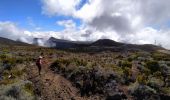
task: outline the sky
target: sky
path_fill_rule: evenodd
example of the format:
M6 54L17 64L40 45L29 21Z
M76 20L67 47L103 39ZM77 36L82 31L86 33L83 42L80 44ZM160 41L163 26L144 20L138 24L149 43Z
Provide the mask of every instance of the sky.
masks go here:
M111 39L116 41L121 42L136 44L153 44L160 45L170 50L170 11L170 0L0 0L0 37L3 37L15 40L20 40L24 42L31 43L33 38L42 38L47 39L51 37L54 37L59 39L63 39L75 41L94 41L100 39Z

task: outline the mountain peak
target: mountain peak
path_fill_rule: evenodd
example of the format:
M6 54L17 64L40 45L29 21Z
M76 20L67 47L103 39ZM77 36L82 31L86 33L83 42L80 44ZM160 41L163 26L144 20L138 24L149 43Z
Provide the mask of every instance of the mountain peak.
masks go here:
M122 43L120 43L113 40L107 39L100 39L95 42L91 44L93 45L96 46L120 46L124 44Z

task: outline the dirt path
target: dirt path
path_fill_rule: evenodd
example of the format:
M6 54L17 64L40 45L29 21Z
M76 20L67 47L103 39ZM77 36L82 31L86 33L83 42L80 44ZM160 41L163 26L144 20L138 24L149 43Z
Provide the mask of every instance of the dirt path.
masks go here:
M91 100L90 98L80 97L80 96L77 89L76 88L72 86L71 82L69 81L63 77L57 74L55 74L49 69L47 65L43 66L41 75L39 76L37 71L38 71L36 66L34 65L36 64L31 63L29 66L28 70L27 68L28 75L28 79L34 83L36 90L36 94L38 94L40 98L40 100ZM94 98L92 99L94 100Z

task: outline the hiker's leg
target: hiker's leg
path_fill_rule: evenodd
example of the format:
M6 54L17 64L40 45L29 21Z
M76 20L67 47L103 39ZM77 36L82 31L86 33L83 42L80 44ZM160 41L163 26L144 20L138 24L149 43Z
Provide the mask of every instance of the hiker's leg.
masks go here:
M41 65L38 65L39 76L41 73Z
M41 73L41 64L39 70L39 76Z

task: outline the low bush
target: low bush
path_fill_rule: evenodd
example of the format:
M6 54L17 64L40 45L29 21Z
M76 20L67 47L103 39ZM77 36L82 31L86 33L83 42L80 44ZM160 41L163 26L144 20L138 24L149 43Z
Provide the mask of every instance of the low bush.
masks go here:
M142 75L138 75L137 77L137 81L140 85L141 84L145 85L147 83L147 79L145 75L143 73Z
M122 64L122 68L128 67L131 68L132 67L132 63L128 61L123 61Z
M165 84L164 83L162 80L155 77L150 77L148 80L147 85L153 88L157 91L160 91L161 87Z
M151 72L152 73L156 73L154 72L160 71L160 67L158 62L156 61L148 61L146 62L146 66Z
M11 86L13 87L7 91L6 94L8 96L12 97L16 99L19 99L20 94L20 90L21 91L19 87L15 86Z
M33 95L34 93L34 91L33 84L29 82L30 83L27 83L25 84L23 89L29 93Z
M145 85L139 85L133 92L132 94L135 98L135 100L153 100L152 98L155 94L156 96L156 91L150 87ZM159 99L159 96L158 97ZM157 100L157 99L156 98L156 100Z
M0 88L0 100L35 100L35 96L33 92L32 93L33 89L33 88L30 82L28 81L19 80L14 83L6 85L1 85Z

